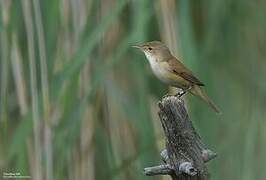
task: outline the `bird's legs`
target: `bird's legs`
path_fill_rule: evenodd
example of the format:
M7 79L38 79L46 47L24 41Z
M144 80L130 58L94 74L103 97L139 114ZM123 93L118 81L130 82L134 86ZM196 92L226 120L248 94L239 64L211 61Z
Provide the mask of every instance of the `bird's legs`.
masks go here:
M186 91L182 90L182 91L177 93L176 96L181 97L185 94L186 94Z
M168 94L168 93L163 96L163 98L165 98L169 96L178 96L180 98L185 94L191 89L192 89L192 86L189 87L185 89L180 89L183 91L176 93L178 94L174 95Z
M189 87L186 89L182 89L182 91L177 93L176 96L178 96L180 98L189 91L192 87L191 85L190 87Z

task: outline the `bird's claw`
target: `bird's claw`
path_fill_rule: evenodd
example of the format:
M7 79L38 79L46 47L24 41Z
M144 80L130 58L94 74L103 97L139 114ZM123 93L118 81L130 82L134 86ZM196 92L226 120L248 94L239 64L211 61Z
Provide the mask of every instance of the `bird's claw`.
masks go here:
M161 98L163 99L168 97L173 96L180 98L187 92L183 91L182 92L178 92L178 93L172 95L167 93L168 94L166 94Z
M178 96L180 98L189 91L192 87L191 85L190 87L184 90L182 90L182 91L177 93L176 96Z
M163 99L168 97L171 96L171 95L167 93L168 94L166 94L161 98Z
M180 98L187 92L183 91L182 92L178 92L175 96L179 97Z
M168 94L168 93L163 96L163 98L169 97L170 96L174 96L180 98L185 94L187 94L185 93L191 89L191 87L188 88L188 89L177 92L175 95Z

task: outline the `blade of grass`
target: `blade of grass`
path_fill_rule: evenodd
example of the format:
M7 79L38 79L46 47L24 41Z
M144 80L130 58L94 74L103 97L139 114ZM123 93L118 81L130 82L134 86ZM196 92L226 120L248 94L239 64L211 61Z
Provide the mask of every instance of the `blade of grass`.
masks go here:
M31 171L35 173L34 178L41 180L42 180L41 156L41 152L40 133L40 127L39 120L40 122L39 106L39 102L37 86L36 61L35 63L34 33L32 15L31 10L31 6L30 2L27 0L22 2L23 14L25 23L27 38L28 51L30 70L31 93L32 98L31 101L33 120L34 139L35 159L35 171Z
M52 145L52 133L50 123L51 125L50 118L50 107L49 92L48 73L47 66L47 62L45 44L45 39L43 30L43 26L41 14L40 4L39 0L34 0L33 2L33 6L35 18L35 22L37 29L37 35L39 52L40 60L41 78L42 100L43 104L43 108L44 128L44 149L46 162L46 180L52 180L53 174L53 166Z
M18 99L18 102L20 110L20 113L23 117L28 111L27 92L25 85L26 85L25 80L22 62L21 57L21 55L19 51L18 46L17 38L16 34L13 34L12 40L11 55L11 61L13 76L15 80L16 91Z

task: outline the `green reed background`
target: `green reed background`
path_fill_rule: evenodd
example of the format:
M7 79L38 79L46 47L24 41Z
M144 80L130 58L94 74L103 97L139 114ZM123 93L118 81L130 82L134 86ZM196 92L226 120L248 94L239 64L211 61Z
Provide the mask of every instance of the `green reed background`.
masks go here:
M145 177L142 172L144 167L160 163L159 152L164 146L164 138L157 114L157 101L167 92L167 88L153 76L143 54L130 47L135 44L152 40L163 40L171 49L206 85L206 90L212 99L221 107L223 114L219 117L203 103L187 94L186 99L190 117L201 135L210 148L218 153L218 157L208 164L212 178L216 180L228 179L251 180L265 179L266 145L266 31L266 2L261 0L205 0L199 1L183 0L67 0L1 0L0 15L0 53L1 57L0 70L0 166L1 178L3 172L19 172L23 175L29 175L35 180L69 179L86 180L114 180L169 179L169 177Z

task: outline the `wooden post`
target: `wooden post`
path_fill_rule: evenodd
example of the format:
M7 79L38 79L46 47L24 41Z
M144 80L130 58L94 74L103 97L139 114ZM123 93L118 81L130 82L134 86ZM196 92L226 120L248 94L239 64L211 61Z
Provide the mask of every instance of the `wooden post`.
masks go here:
M166 148L161 153L161 155L163 162L161 165L150 167L145 168L144 171L145 175L149 176L160 175L170 175L173 180L205 180L209 179L209 175L205 163L216 157L216 153L215 153L208 149L199 136L193 126L191 121L189 119L186 109L185 109L183 100L178 97L174 96L170 96L163 98L159 105L159 115L160 119L164 132L166 140Z

